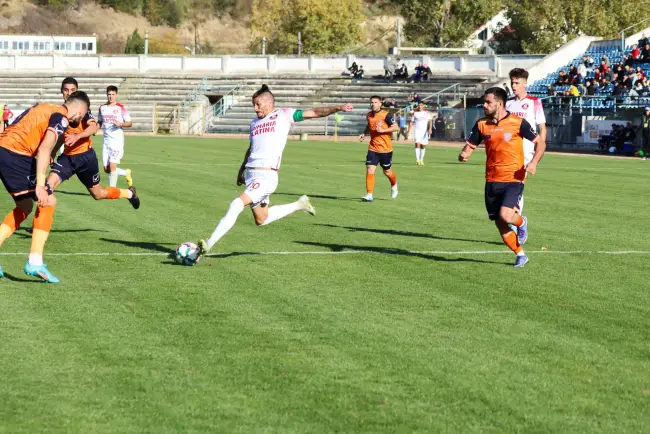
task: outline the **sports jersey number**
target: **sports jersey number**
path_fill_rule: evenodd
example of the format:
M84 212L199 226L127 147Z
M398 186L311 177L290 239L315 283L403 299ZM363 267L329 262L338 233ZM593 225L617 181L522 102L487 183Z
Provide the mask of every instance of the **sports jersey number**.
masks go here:
M260 187L260 183L259 182L255 182L257 183L252 184L250 188L254 190L254 189L258 189Z

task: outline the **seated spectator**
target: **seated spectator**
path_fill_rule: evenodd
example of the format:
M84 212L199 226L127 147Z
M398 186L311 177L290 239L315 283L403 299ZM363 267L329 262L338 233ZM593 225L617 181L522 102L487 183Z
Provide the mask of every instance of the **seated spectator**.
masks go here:
M598 67L594 69L594 80L596 81L600 81L601 77L602 77L602 73L601 72L600 67Z
M601 58L601 64L603 64L603 63L608 66L610 65L610 61L607 55L604 53Z
M569 89L568 91L568 95L573 97L577 97L581 96L581 93L579 88L574 84L572 84Z
M354 76L358 70L359 69L356 63L357 62L353 62L353 63L349 69L348 67L349 75Z
M408 102L414 104L412 103L416 104L420 102L421 101L421 97L416 93L414 92L410 94L408 98Z
M590 96L594 96L595 94L595 89L593 81L587 80L585 84L586 95Z
M382 103L382 106L386 108L397 108L397 104L395 99L393 98L385 98Z
M408 70L405 64L403 63L402 62L402 66L396 70L395 76L395 80L402 80L407 81L408 77Z
M580 64L579 64L577 68L578 74L579 75L583 77L585 77L587 73L587 69L583 62Z
M645 74L643 70L640 66L637 66L636 68L636 72L638 76L639 76L641 80L644 80L646 78Z
M555 83L555 86L561 86L565 84L565 80L566 74L564 71L560 71L558 77L558 78Z
M354 80L361 81L364 77L364 72L362 64L354 74L353 77Z
M423 66L419 63L418 63L415 68L415 73L409 78L409 82L421 82L422 80Z
M650 41L647 36L643 32L641 39L638 40L638 46L640 47L644 47L645 45L650 43Z
M623 55L622 58L622 64L627 67L633 67L635 61L632 57L627 55Z
M574 84L577 85L583 82L583 76L580 74L578 74L572 77L570 84Z
M569 75L571 80L573 80L573 76L574 78L577 74L578 76L578 71L576 67L572 65L569 70Z
M624 96L627 92L627 88L621 83L620 82L616 82L613 90L612 95L616 97Z
M635 60L635 61L639 59L641 55L641 51L640 50L636 44L634 44L630 53L630 57Z
M422 77L424 81L426 81L430 80L433 74L431 68L427 65L425 64L423 68L423 73Z

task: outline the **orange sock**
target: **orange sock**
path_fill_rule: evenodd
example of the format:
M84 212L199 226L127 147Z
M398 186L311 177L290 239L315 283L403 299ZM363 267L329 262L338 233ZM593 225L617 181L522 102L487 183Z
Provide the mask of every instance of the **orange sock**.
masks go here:
M523 249L519 243L518 238L515 232L514 231L510 231L502 235L502 237L506 245L515 253L520 253Z
M107 198L110 199L119 199L121 196L121 191L119 188L113 187L108 187L106 188L107 192Z
M0 226L0 244L10 237L18 228L23 221L27 218L27 214L20 208L17 207L8 214Z
M32 241L30 250L30 254L34 253L42 255L53 223L53 217L55 209L55 206L48 206L44 207L38 206L36 212L33 223L33 228Z
M515 213L515 218L516 220L513 226L520 227L522 226L524 222L523 218L519 213Z
M372 194L373 190L374 190L375 180L375 175L373 174L366 174L366 185L367 193Z
M394 172L392 170L389 176L388 174L387 176L389 179L392 187L396 185L396 176Z

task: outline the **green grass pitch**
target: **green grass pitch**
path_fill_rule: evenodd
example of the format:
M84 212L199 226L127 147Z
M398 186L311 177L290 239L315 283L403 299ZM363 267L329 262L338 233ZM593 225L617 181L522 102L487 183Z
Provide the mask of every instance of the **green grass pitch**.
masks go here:
M394 159L401 195L391 201L389 182L378 174L374 203L363 203L365 145L351 142L289 142L284 156L279 186L271 204L287 203L306 193L312 197L318 215L299 213L259 229L247 210L213 252L224 255L204 258L196 267L181 267L165 256L182 242L207 237L241 189L235 185L236 173L248 143L244 140L128 137L123 167L131 167L143 206L135 212L125 200L94 202L75 178L62 185L45 260L62 285L44 285L23 274L30 236L21 229L1 248L0 263L8 275L0 284L0 433L245 433L586 432L646 432L650 424L650 285L647 280L650 251L647 234L649 162L547 155L527 183L525 214L529 217L528 264L522 271L511 268L514 260L485 214L483 199L484 154L478 151L466 166L455 162L459 148L429 148L423 168L415 165L412 147L397 146ZM0 199L3 215L12 208L8 194Z

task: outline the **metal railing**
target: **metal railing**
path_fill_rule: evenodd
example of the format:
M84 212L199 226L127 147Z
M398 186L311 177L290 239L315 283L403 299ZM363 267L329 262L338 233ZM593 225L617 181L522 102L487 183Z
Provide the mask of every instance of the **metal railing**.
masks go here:
M180 121L187 117L190 106L194 104L205 95L205 93L209 88L209 77L203 77L198 85L193 88L177 106L170 112L169 117L170 121L169 125L170 131L174 130L178 130Z
M419 101L424 102L433 102L434 99L438 108L442 107L441 106L441 98L452 96L452 101L458 101L462 96L463 102L463 107L467 106L466 105L466 94L461 93L460 87L460 83L455 83L429 95ZM418 102L409 102L407 106L396 111L402 116L408 114L413 108L417 106Z

